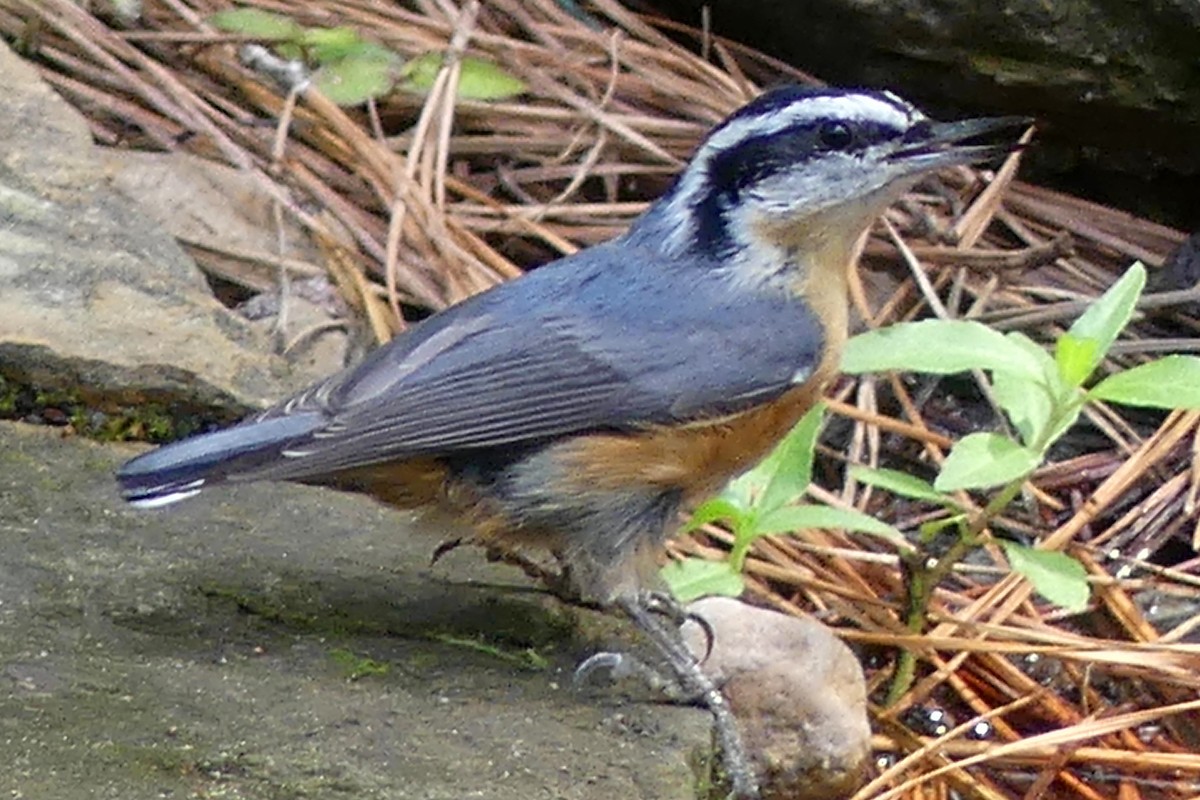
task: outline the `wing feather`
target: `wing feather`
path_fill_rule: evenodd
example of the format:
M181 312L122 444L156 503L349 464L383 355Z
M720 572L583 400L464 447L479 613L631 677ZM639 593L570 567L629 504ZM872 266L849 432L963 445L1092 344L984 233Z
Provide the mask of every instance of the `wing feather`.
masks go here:
M823 331L811 310L787 297L738 298L738 303L698 295L700 282L683 281L674 291L691 294L689 301L672 304L638 302L637 275L557 278L540 288L537 273L436 316L367 359L364 364L264 413L258 420L319 409L328 419L319 429L288 444L279 458L238 477L242 479L298 479L385 461L536 442L567 434L606 430L626 430L736 411L777 397L815 367L823 346ZM575 298L546 295L571 291L589 282L593 285ZM528 282L534 285L510 291L509 287ZM611 298L633 298L617 305Z

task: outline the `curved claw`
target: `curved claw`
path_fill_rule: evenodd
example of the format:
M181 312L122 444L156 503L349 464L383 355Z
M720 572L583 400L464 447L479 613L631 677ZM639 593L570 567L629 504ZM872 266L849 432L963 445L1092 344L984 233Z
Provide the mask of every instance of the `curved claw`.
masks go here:
M644 593L640 598L643 606L646 610L665 617L678 625L682 624L690 615L681 603L668 593L660 591L650 591Z
M579 664L572 675L572 686L579 689L597 670L607 670L611 678L617 680L628 675L627 658L623 653L602 651L592 655Z
M694 702L699 699L699 695L686 689L679 681L659 672L632 655L618 652L598 652L585 660L576 668L572 680L572 685L576 690L598 670L608 670L609 676L614 682L631 678L642 681L648 689L659 693L670 702Z
M696 660L702 664L711 656L715 639L715 632L710 622L704 617L694 612L686 612L686 620L691 621L698 625L704 634L705 638L705 648L704 655Z
M620 607L657 647L677 676L677 683L691 696L701 699L714 715L717 738L724 758L725 769L733 789L733 796L743 800L756 800L761 797L756 770L739 731L737 721L727 700L710 677L702 670L698 661L684 643L677 629L673 630L662 624L650 609L660 603L661 597L653 599L644 596L639 598L622 598L617 601Z

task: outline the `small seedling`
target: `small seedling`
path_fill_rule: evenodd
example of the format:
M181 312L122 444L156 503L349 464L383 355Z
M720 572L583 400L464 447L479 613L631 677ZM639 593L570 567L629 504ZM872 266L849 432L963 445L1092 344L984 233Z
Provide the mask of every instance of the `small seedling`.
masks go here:
M534 671L543 671L549 668L549 663L545 657L532 647L518 650L512 650L487 642L482 639L458 636L446 633L438 633L430 636L431 640L481 653L517 666L522 669Z
M1045 461L1048 450L1075 424L1087 402L1098 401L1161 409L1200 408L1200 359L1190 356L1170 356L1107 376L1089 388L1085 387L1132 316L1145 283L1145 268L1136 263L1058 339L1052 356L1021 332L1001 334L977 322L933 320L891 326L855 337L848 345L842 368L849 373L906 370L944 375L975 368L991 372L991 393L1016 430L1016 438L993 432L975 432L963 438L953 447L932 485L900 486L877 470L857 469L853 474L860 480L908 497L937 503L957 513L962 509L949 493L958 490L993 490L982 515L951 517L963 537L976 535L1017 497L1029 476ZM1028 579L1041 595L1069 610L1082 610L1089 598L1083 566L1064 555L1003 540L1002 545L1013 569Z
M367 677L375 677L386 676L390 671L390 665L364 656L360 656L347 649L337 648L329 652L330 658L342 668L348 681L354 682Z

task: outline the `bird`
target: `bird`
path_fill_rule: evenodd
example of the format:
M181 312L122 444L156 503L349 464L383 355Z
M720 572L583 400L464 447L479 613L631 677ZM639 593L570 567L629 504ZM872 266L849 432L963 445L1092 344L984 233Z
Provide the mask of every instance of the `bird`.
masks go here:
M364 494L401 509L434 508L455 516L478 542L515 551L542 547L558 556L578 597L622 610L649 635L674 670L712 708L736 796L756 797L759 789L722 696L655 609L657 561L676 515L761 459L818 400L836 371L847 334L849 272L857 243L887 206L939 168L991 161L1014 151L1028 118L1007 116L938 123L890 91L783 86L759 94L710 130L668 189L619 236L549 263L430 316L348 368L228 428L160 447L124 463L116 475L123 498L139 507L163 506L221 484L268 480L323 486Z

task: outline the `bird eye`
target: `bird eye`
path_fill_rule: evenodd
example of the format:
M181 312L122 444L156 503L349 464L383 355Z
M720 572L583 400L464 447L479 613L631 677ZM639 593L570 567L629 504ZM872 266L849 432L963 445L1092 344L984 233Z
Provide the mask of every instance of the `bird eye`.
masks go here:
M932 122L927 119L922 119L911 125L903 136L904 143L914 143L921 142L930 138L933 134Z
M818 139L821 146L829 150L840 150L849 147L854 139L854 135L849 125L839 121L833 121L822 124L818 131Z

